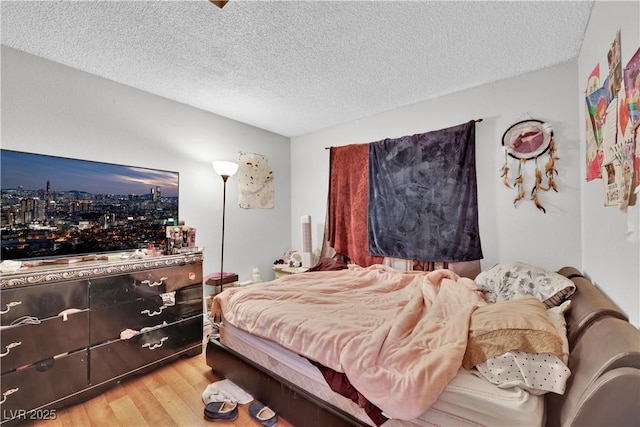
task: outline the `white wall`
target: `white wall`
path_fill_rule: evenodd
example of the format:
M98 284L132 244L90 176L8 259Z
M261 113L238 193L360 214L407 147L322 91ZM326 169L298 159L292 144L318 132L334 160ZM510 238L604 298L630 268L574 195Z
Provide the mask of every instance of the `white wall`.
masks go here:
M575 103L577 63L572 62L550 68L373 116L351 123L292 139L292 245L300 245L300 227L297 221L301 215L310 214L314 225L313 236L314 247L319 246L325 221L329 151L324 147L376 141L380 139L420 133L452 126L478 118L484 119L476 125L476 148L480 230L484 259L481 267L488 268L498 262L510 260L521 260L555 270L567 265L580 266L581 259L580 212L580 144L578 136L577 108ZM546 214L539 212L529 200L514 208L515 190L504 187L500 178L500 169L504 161L501 139L506 129L515 122L530 117L548 121L554 127L560 160L557 162L559 193L543 193L541 199L547 210ZM533 182L533 162L526 180L530 187ZM511 163L513 171L517 164Z
M211 160L237 160L239 151L260 153L266 156L275 176L275 207L271 209L239 209L236 176L229 179L227 190L227 212L225 228L225 270L237 272L242 280L251 280L251 268L257 265L266 278L273 278L272 264L290 245L290 142L288 138L234 121L6 47L2 46L1 148L38 153L177 171L180 175L180 195L179 215L187 224L197 228L196 243L205 249L204 274L220 270L220 244L222 209L222 180L211 168ZM204 293L211 293L207 285Z
M585 273L600 287L629 315L631 323L640 326L640 247L637 240L631 241L625 237L629 228L638 227L638 206L630 209L629 213L623 213L616 207L604 207L604 189L602 180L586 181L581 178L581 189L583 193L583 226L582 235L583 265ZM610 2L596 1L594 6L578 61L579 82L578 100L580 120L584 121L585 107L584 93L588 76L596 64L600 64L601 77L608 73L607 53L619 29L621 33L621 56L623 67L640 45L640 32L638 24L640 17L640 3L631 1L623 2ZM581 177L585 177L586 145L581 143L580 157L582 166ZM584 126L580 126L580 141L586 139Z
M640 45L638 25L640 6L638 2L622 2L596 1L581 52L577 61L546 69L384 113L318 132L293 138L291 150L292 196L292 246L300 247L299 216L307 214L312 215L314 248L320 245L325 221L328 184L328 152L325 147L368 142L438 129L458 124L474 118L485 118L477 125L476 140L480 229L484 255L482 267L487 268L500 261L521 260L553 269L570 264L581 269L628 314L632 324L640 325L640 251L638 243L627 238L629 228L639 228L638 206L631 208L629 214L623 214L616 208L603 206L603 186L600 180L587 183L585 177L584 89L588 75L597 62L601 63L601 73L607 70L606 55L617 30L621 30L622 61L624 65ZM504 157L499 145L503 133L513 122L526 118L527 114L551 123L554 127L560 160L558 164L560 193L541 196L548 214L539 213L531 204L523 204L516 209L512 205L514 193L501 185L498 175Z

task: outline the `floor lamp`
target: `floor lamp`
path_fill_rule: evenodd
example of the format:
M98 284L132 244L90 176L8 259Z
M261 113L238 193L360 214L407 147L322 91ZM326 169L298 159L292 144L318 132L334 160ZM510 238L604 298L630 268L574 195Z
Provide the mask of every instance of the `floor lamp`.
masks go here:
M212 165L215 172L220 175L223 181L223 197L222 220L221 250L220 273L220 291L223 291L223 278L224 280L223 272L224 246L225 224L226 193L226 186L228 178L236 173L238 169L238 164L226 161L213 161Z

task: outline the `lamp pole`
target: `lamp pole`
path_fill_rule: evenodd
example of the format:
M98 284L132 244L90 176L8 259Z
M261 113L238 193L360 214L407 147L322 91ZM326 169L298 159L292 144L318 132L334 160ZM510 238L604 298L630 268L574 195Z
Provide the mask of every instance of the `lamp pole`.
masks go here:
M221 175L223 182L223 202L222 213L223 211L222 220L221 248L220 274L220 290L222 293L223 287L223 270L224 248L225 225L226 207L226 191L227 181L230 175Z
M228 178L236 173L238 169L238 164L232 162L222 161L214 161L212 165L216 173L220 175L223 181L223 196L222 219L221 249L220 274L220 291L223 292L223 277L224 269L223 265L224 257L224 243L225 227L226 205L226 187Z

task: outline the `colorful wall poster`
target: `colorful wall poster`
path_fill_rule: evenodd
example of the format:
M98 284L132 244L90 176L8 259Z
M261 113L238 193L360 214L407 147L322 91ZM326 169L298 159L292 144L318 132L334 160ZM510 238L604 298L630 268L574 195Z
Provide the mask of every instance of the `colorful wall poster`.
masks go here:
M626 96L626 104L629 115L629 124L627 129L631 133L627 138L632 138L635 148L635 152L633 157L634 161L634 169L633 167L635 185L636 189L634 194L640 193L640 138L637 137L640 130L640 112L639 108L640 96L640 48L638 48L627 64L623 71L624 79L624 85Z
M630 119L632 124L637 121L640 121L640 112L638 108L638 105L640 97L640 48L638 48L624 69L624 84L626 96L626 103L628 107Z
M587 147L587 181L602 178L601 172L602 160L602 140L607 108L609 103L609 90L605 87L601 87L586 96L586 108L588 119L587 129L588 135L587 140L589 143Z
M586 177L587 181L592 181L590 180L601 178L602 156L602 151L600 150L595 137L594 122L589 109L589 104L587 101L585 108L585 124L586 146ZM600 75L599 64L596 65L590 74L587 80L587 87L585 91L585 97L594 92L600 87Z
M620 31L618 31L609 51L607 55L607 58L609 66L609 91L612 97L619 92L621 86L622 78L621 53L620 52Z

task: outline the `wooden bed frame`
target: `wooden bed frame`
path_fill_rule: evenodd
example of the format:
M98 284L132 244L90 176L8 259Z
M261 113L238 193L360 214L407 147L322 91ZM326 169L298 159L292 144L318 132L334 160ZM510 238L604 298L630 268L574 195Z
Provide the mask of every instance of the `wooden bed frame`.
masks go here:
M573 267L565 267L557 272L574 281L577 291L571 298L571 309L566 313L567 331L570 348L569 368L572 373L563 396L548 392L545 396L546 422L547 427L567 426L640 425L640 411L637 406L640 399L640 333L637 328L630 324L626 316L609 298ZM206 350L207 364L217 373L231 380L257 399L269 406L296 427L335 426L365 426L362 421L320 399L214 340L208 342Z

